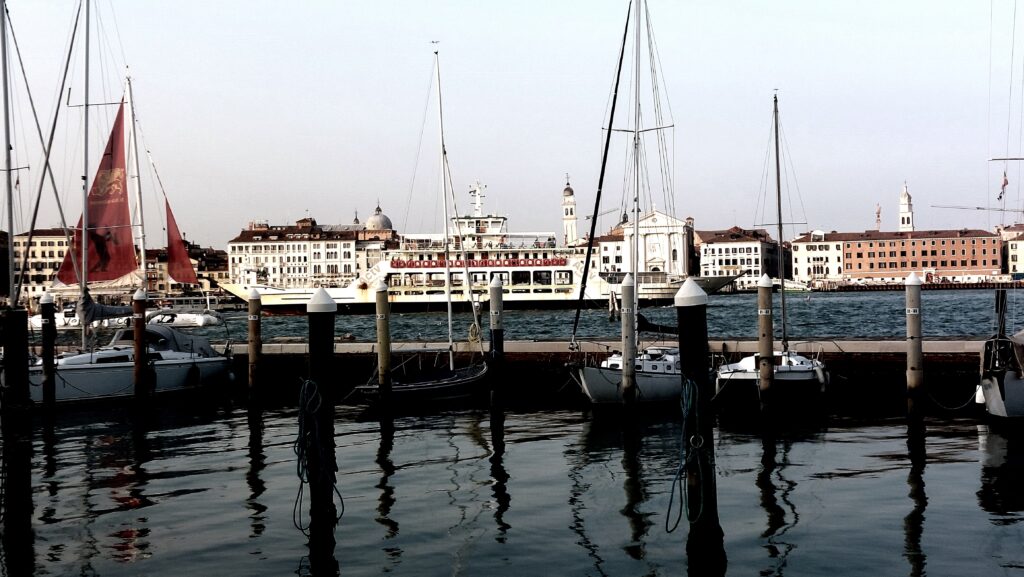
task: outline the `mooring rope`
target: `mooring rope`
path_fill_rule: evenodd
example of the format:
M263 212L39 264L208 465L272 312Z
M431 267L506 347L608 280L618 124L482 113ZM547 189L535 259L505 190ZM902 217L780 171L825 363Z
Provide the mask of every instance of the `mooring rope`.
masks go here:
M672 482L665 524L666 532L671 533L677 529L682 519L684 512L688 521L693 524L702 516L704 501L703 494L700 495L700 507L695 516L689 509L686 467L692 460L697 463L698 486L703 492L703 478L705 473L699 455L700 451L704 449L704 440L700 433L700 416L696 409L698 405L698 391L695 383L690 378L684 378L683 385L683 390L680 400L682 411L682 435L686 435L687 427L687 417L693 410L695 428L698 432L689 438L682 437L680 443L680 463ZM681 503L673 524L669 526L677 489Z
M944 410L954 412L963 409L976 400L977 391L981 389L982 385L980 383L971 394L967 401L960 405L955 407L949 407L944 405L935 398L929 390L928 396L935 405Z
M345 508L344 500L337 486L335 471L322 465L333 461L334 455L326 451L319 434L317 415L323 400L316 383L310 379L306 379L300 389L297 437L292 447L297 457L297 473L300 483L293 509L293 525L309 538L309 525L302 525L302 505L305 485L309 483L308 450L315 447L319 458L321 482L330 483L340 502L340 508L334 520L335 527L344 514Z

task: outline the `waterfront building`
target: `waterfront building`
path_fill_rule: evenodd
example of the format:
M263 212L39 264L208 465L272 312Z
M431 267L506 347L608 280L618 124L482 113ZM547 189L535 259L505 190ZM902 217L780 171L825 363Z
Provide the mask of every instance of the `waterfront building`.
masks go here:
M873 231L846 233L815 231L804 235L793 241L794 268L799 271L796 279L806 281L839 280L858 282L901 282L913 271L928 282L980 282L1002 273L1002 240L998 233L972 229L893 232ZM817 274L812 259L818 256L829 256L828 266L821 260L822 272ZM842 267L841 277L837 278L833 271L840 263ZM841 245L842 255L836 255L836 245ZM825 247L823 255L819 247ZM806 273L810 264L811 273Z
M699 244L700 266L700 276L706 277L743 275L733 283L739 290L753 289L761 275L766 273L772 277L778 277L778 243L763 229L745 229L735 226L724 230L698 231L695 236Z
M793 279L800 282L810 284L822 281L830 281L835 282L843 279L843 243L834 237L840 233L833 231L827 234L823 231L817 230L800 236L792 241L792 261Z
M265 221L250 222L246 229L228 243L228 279L237 284L265 284L287 288L312 286L335 287L345 286L357 277L360 271L369 269L379 262L382 252L390 246L397 246L398 237L390 220L378 206L366 223L360 223L358 218L350 225L319 225L315 219L309 217L298 220L294 225L270 225Z
M60 267L67 249L67 240L63 229L59 228L35 229L30 242L28 231L14 236L14 268L16 280L22 283L22 302L37 301L50 287L55 274Z

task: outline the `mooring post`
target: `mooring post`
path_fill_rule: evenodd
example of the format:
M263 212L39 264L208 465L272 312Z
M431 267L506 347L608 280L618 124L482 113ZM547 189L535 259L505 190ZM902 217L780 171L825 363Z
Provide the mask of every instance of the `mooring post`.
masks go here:
M713 395L713 387L710 377L709 351L707 321L707 295L692 278L688 278L673 299L677 312L678 338L683 386L683 434L686 455L687 509L690 513L690 527L686 548L691 574L723 575L726 560L724 548L724 535L718 516L713 435L714 418L710 402Z
M630 405L635 401L636 395L635 366L637 354L635 314L635 286L633 276L627 273L620 286L622 299L621 312L622 358L622 380L621 391L623 402Z
M55 406L56 398L55 354L57 331L55 323L55 306L53 297L51 293L44 293L40 299L42 339L42 370L43 378L42 382L43 404L47 409L51 409Z
M383 281L379 281L375 287L376 295L376 322L378 357L378 389L380 405L388 408L390 401L392 381L391 376L392 365L391 360L390 307L388 296L388 287Z
M907 337L907 367L906 371L907 391L907 412L910 428L915 429L923 426L922 413L922 402L924 391L923 352L921 308L921 279L912 271L905 281Z
M146 291L140 288L134 293L132 309L133 341L134 362L133 377L134 393L136 398L142 398L148 396L150 384L147 380L148 357L145 343L146 307L148 297Z
M501 391L504 380L503 374L504 356L503 302L503 283L499 276L495 274L489 285L489 312L490 334L490 360L491 406L501 406Z
M251 289L248 295L248 386L250 393L256 389L258 376L258 368L262 351L261 316L262 302L260 293L255 289Z
M301 410L305 421L303 442L307 461L307 471L310 488L310 561L314 574L333 574L337 567L334 551L335 544L334 531L337 521L337 510L333 499L337 468L334 434L335 385L333 381L334 329L337 305L324 289L320 288L313 295L306 307L309 330L309 379L304 387Z
M3 340L4 350L3 367L5 379L5 387L3 391L3 408L5 413L27 409L30 402L28 375L28 358L27 311L22 308L10 308L2 311L3 325Z
M758 328L759 332L758 351L759 380L758 385L761 411L765 412L771 405L770 400L771 391L774 379L774 356L772 296L772 279L764 273L757 283Z

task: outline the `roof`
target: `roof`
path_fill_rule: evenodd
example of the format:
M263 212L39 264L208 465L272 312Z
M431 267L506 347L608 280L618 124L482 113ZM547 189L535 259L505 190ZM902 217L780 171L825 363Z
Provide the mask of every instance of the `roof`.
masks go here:
M325 227L317 226L311 227L289 226L271 226L265 229L253 230L249 229L243 230L229 242L233 243L244 242L254 242L258 236L260 240L275 240L279 241L296 240L356 240L356 231L347 229L337 230L332 227Z
M860 232L837 232L825 233L822 240L811 240L812 233L806 233L793 241L794 243L803 242L828 242L906 240L965 238L999 238L998 234L992 232L976 229L960 229L958 230L925 230L901 232L889 231L878 231L872 230Z
M50 228L34 229L32 232L33 237L43 237L58 236L62 237L65 236L65 232L63 228L56 227L58 228ZM17 234L16 237L26 237L29 235L29 231Z
M700 240L695 244L716 243L743 242L762 242L774 244L775 242L765 229L745 229L735 226L728 229L721 230L699 231L695 231L695 235Z

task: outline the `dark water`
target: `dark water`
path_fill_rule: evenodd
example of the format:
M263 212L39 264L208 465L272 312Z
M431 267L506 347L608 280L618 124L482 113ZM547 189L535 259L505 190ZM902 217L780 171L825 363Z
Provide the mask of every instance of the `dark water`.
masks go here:
M903 292L859 292L855 293L801 293L787 295L788 326L791 339L865 338L900 338L906 335L905 296ZM994 291L972 290L922 291L923 330L926 337L986 337L994 331ZM753 338L757 335L756 296L752 294L711 295L707 309L709 334L712 338ZM571 335L574 311L513 311L504 313L505 339L510 340L568 340ZM398 341L444 341L447 337L447 316L443 313L393 314L391 325L393 338ZM606 310L593 308L582 311L578 339L617 339L619 332L619 322L609 322ZM337 317L336 335L350 335L357 341L375 341L375 320L373 315L346 315ZM271 316L262 318L264 338L305 336L308 331L304 317ZM247 328L245 317L237 315L229 319L227 326L196 330L216 340L245 341ZM1024 328L1024 295L1010 291L1008 302L1008 328ZM640 311L652 322L676 325L676 310L671 307L658 307ZM468 313L456 314L454 322L456 340L465 339L472 319ZM482 321L486 332L488 319L485 311ZM776 314L779 307L776 294Z
M680 426L671 417L634 428L574 411L515 413L493 422L486 410L397 418L393 435L380 436L377 422L358 422L356 409L340 406L336 415L337 459L345 512L336 532L335 556L343 575L687 575L687 521L671 534L664 528L678 513L669 510L670 492L679 461ZM296 411L286 408L252 415L238 408L164 408L147 415L108 411L63 415L49 434L37 422L31 451L31 509L8 512L7 526L31 525L29 536L6 529L2 540L6 575L78 575L309 575L306 538L293 524L293 506L298 486L292 443L296 434ZM756 435L716 429L718 501L729 575L1024 575L1024 439L995 433L971 420L929 421L925 460L911 463L903 421L859 422L836 420L827 428L765 440Z

